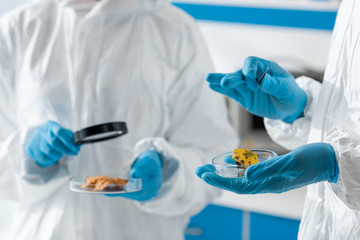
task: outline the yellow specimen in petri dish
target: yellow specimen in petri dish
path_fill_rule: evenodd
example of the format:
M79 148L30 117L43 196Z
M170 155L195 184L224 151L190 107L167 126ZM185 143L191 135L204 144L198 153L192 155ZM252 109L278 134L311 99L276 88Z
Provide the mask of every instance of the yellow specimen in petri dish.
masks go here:
M234 159L236 163L239 167L246 168L249 166L260 162L256 154L250 150L246 149L235 149L233 152L232 158Z

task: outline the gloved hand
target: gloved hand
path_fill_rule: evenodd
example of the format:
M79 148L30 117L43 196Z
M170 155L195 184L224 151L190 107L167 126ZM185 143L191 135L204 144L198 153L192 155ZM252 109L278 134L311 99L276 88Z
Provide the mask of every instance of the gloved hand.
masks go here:
M335 154L331 145L326 143L315 143L302 146L284 155L260 162L249 167L245 172L245 178L226 178L216 175L214 166L210 164L197 168L196 173L202 179L209 184L219 188L241 194L274 193L279 193L302 187L314 183L322 181L329 181L336 182L338 177L338 169Z
M245 109L251 113L261 117L265 117L273 119L280 119L288 123L292 123L298 118L303 116L303 111L306 105L307 98L305 93L297 84L293 76L274 62L254 57L248 57L245 61L242 69L234 73L227 74L215 73L208 74L207 79L210 88L235 100ZM267 73L259 85L258 81L267 68L270 67Z
M106 196L111 197L122 197L134 200L141 201L145 201L149 200L158 195L160 189L162 185L162 160L160 155L157 151L147 150L142 153L139 156L135 161L131 168L130 173L131 178L142 178L142 190L137 192L121 194L118 195L114 194L105 194Z
M30 138L28 144L25 148L26 154L36 162L39 166L44 167L48 167L52 166L56 163L65 155L77 155L80 150L80 145L76 145L74 142L73 133L69 130L62 127L57 123L52 121L48 121L48 122L41 126L37 128Z

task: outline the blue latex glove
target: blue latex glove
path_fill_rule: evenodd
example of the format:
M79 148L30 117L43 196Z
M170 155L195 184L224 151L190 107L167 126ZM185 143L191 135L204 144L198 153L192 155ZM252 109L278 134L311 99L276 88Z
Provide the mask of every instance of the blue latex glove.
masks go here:
M202 179L209 184L219 188L241 194L274 193L279 193L302 187L314 183L322 181L328 181L337 182L338 170L335 154L331 145L326 143L314 143L302 146L284 155L263 161L248 168L245 173L245 178L226 178L216 175L214 166L210 164L197 168L196 173Z
M274 62L254 57L248 57L245 61L242 69L237 72L228 74L214 73L208 74L207 79L210 88L235 100L244 108L251 113L261 117L265 117L273 119L280 119L290 124L298 118L303 116L303 111L306 105L307 98L305 93L297 84L293 76ZM269 66L269 70L259 85L258 81Z
M141 201L145 201L149 200L158 195L160 189L162 185L162 160L160 155L157 151L147 150L142 153L139 156L135 161L131 168L130 173L131 178L142 178L142 190L137 192L121 194L113 194L105 195L109 197L122 197L134 200Z
M39 166L44 167L50 167L57 163L64 155L77 155L80 150L80 145L76 145L74 142L73 133L69 130L62 127L57 123L52 121L48 121L48 122L41 126L37 128L30 138L28 144L25 148L26 154L36 162Z

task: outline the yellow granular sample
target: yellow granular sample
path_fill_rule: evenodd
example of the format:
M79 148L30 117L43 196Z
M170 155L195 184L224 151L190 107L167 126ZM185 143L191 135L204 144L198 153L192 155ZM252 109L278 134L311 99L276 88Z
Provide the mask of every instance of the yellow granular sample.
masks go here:
M252 165L260 162L256 154L250 150L246 149L235 149L233 153L232 157L235 161L237 165L241 166Z

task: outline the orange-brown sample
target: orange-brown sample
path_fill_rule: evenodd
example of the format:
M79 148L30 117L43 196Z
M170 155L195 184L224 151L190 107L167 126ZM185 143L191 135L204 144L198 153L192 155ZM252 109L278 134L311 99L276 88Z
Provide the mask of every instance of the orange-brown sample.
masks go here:
M241 167L246 169L249 166L254 164L259 163L259 162L258 158L256 154L250 150L246 149L235 149L232 157L235 161L237 165Z
M106 176L95 176L91 177L87 177L86 179L86 183L80 186L80 188L86 188L84 187L91 188L95 191L101 191L108 187L110 185L114 185L121 186L127 183L129 181L128 180L120 178L113 178Z

